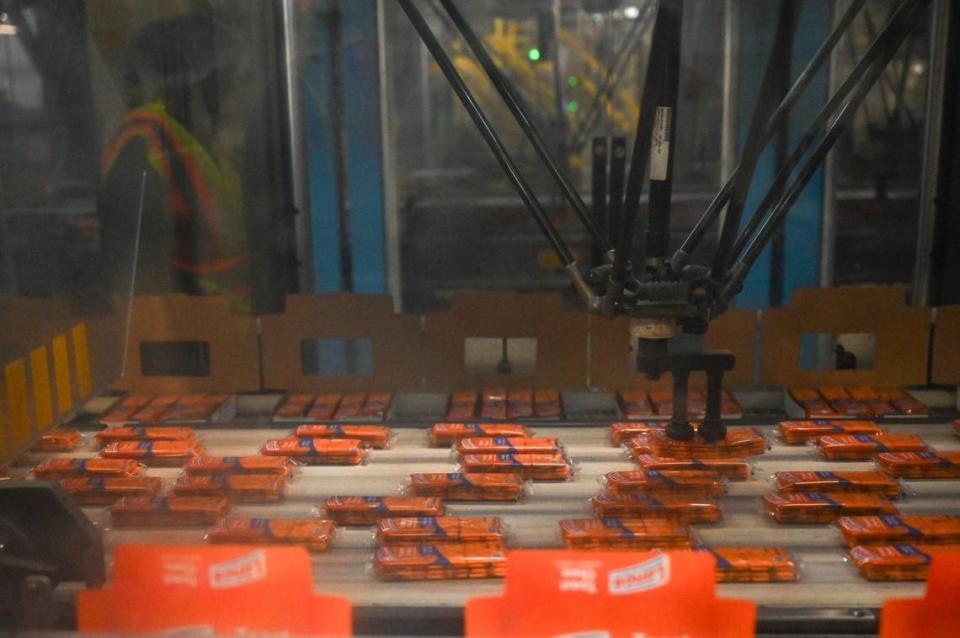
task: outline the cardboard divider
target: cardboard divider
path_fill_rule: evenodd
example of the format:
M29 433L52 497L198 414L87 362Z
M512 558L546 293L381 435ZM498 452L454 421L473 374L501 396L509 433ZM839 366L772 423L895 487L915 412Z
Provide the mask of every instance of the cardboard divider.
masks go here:
M954 305L937 308L934 330L932 352L931 381L937 383L956 385L960 385L960 305Z
M580 387L585 384L587 359L587 316L585 312L567 310L560 295L553 293L464 293L452 295L450 311L428 314L425 319L425 375L427 387L433 390L444 391L475 389L494 386L513 388ZM534 373L497 374L471 373L466 368L465 341L472 337L499 338L536 338L536 363Z
M880 619L879 638L951 638L958 635L958 615L957 604L960 599L960 552L943 550L939 550L933 555L925 596L921 598L903 599L888 599L884 604Z
M115 388L146 393L169 394L192 392L229 393L260 388L260 359L255 318L232 314L227 299L175 294L159 296L141 296L134 299L125 374L116 381ZM209 376L155 376L143 374L140 345L144 342L172 342L185 340L205 342L209 349ZM123 341L123 329L113 334L114 340Z
M303 392L337 392L386 390L391 391L409 390L420 387L420 316L394 313L390 296L380 295L356 295L345 292L319 295L288 295L285 314L261 316L263 378L264 388ZM372 343L371 375L304 374L301 356L301 341L318 338L337 339L370 339Z
M794 290L790 306L763 310L761 322L760 383L790 387L799 386L850 385L900 386L926 382L931 312L929 308L907 306L906 301L907 288L893 287L844 286L824 289L811 288ZM873 368L856 370L805 370L800 367L801 336L806 333L871 333L877 335Z

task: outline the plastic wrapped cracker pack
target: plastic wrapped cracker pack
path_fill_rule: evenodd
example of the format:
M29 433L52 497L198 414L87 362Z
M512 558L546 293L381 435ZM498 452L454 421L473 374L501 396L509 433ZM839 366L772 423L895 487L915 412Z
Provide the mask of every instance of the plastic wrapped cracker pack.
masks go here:
M839 413L855 417L868 417L872 415L869 409L851 396L843 386L826 386L818 388L819 392L825 399L832 409Z
M508 395L507 390L500 388L490 388L483 390L481 397L480 416L485 419L502 420L507 418L507 399Z
M562 415L562 404L560 394L556 389L542 389L534 391L534 417L542 419L559 419Z
M464 518L448 517L413 517L381 519L377 524L376 539L380 546L425 543L435 543L439 544L475 542L499 544L503 543L504 527L502 520L498 517L476 517Z
M135 527L187 527L212 525L225 515L229 507L229 501L222 497L162 496L148 497L125 497L114 503L110 508L110 512L113 525L120 528Z
M878 493L883 494L891 498L897 498L901 492L901 487L898 481L878 472L866 471L805 471L793 472L784 471L775 473L774 480L777 489L784 492L827 492Z
M634 420L649 419L655 415L649 396L645 390L624 390L619 393L620 404L623 415L628 420Z
M766 438L755 428L736 428L728 430L725 439L715 442L705 442L698 436L686 441L672 440L664 430L657 430L646 433L647 442L653 454L667 458L689 459L738 458L765 453L767 446Z
M798 580L798 573L796 564L789 552L785 549L777 547L703 547L716 559L716 582L749 582L756 583L789 582Z
M155 397L146 405L135 412L130 421L142 423L153 423L162 421L167 412L179 401L181 395L160 395Z
M389 446L391 431L389 427L381 425L340 425L318 424L304 424L297 427L295 437L354 439L361 441L365 446L377 449L384 449Z
M333 416L333 420L353 419L359 416L365 405L367 396L365 393L349 393L342 397Z
M294 394L289 394L278 407L274 411L274 419L281 420L289 420L293 419L304 418L316 398L312 394L296 393Z
M884 433L883 429L873 421L861 420L838 421L818 419L817 420L782 421L777 424L782 440L788 444L801 444L815 440L821 436L833 434L861 434L876 435Z
M385 416L392 402L393 394L386 392L378 392L367 395L362 408L358 412L359 417L377 420L382 420Z
M871 417L883 417L897 415L899 412L892 404L881 398L879 394L872 388L865 386L855 386L846 388L849 395L862 406Z
M849 550L849 556L851 561L865 578L872 581L912 581L927 580L931 562L938 551L960 551L960 545L949 545L935 546L910 543L896 543L887 545L863 546L855 546Z
M216 474L198 475L182 474L176 481L173 488L175 494L185 496L220 496L228 498L235 503L272 503L281 501L284 497L286 483L284 477L276 475L256 474Z
M250 455L248 456L200 456L190 459L184 467L185 472L192 475L217 474L261 474L281 476L287 478L293 475L296 466L288 457L274 456Z
M638 454L633 457L636 464L644 471L666 471L670 470L683 471L714 471L729 480L736 481L749 479L752 471L749 462L737 459L669 459L650 454Z
M529 432L524 425L515 423L486 424L482 423L451 423L435 423L431 430L431 445L435 447L444 447L454 445L464 438L477 437L506 437L513 438L530 436Z
M192 441L196 439L196 432L193 428L173 426L118 426L104 429L96 434L97 441L102 446L113 442L128 441Z
M456 444L460 455L471 454L552 454L561 452L560 442L556 438L532 437L471 437L462 439Z
M99 452L102 457L108 459L129 459L136 460L153 467L181 467L191 459L202 454L202 449L195 440L140 440L138 441L120 441L108 444Z
M127 459L80 458L53 458L44 461L34 467L32 471L35 478L39 480L57 480L74 477L95 476L133 477L143 474L145 466L135 461Z
M162 488L162 480L156 477L136 476L138 477L88 477L63 479L60 482L64 489L80 505L108 505L125 496L151 496L159 493Z
M766 510L777 522L791 524L820 524L833 522L842 516L857 515L874 515L895 514L897 510L895 505L883 496L876 494L771 493L763 496L763 503Z
M660 548L687 548L692 546L689 528L676 522L662 519L634 519L603 518L599 519L575 519L561 520L559 524L561 536L564 544L568 549L629 549L646 550Z
M635 437L646 434L652 430L664 430L668 422L662 421L638 421L634 422L623 422L611 424L610 431L611 440L614 445L621 445L630 441Z
M727 483L717 472L703 470L663 470L636 470L634 471L619 471L607 473L604 478L604 485L609 493L616 496L641 493L650 494L681 494L689 496L715 497L727 494Z
M960 515L884 515L882 516L852 516L839 518L836 523L848 547L862 545L891 544L901 542L931 544L960 544Z
M508 473L470 473L457 472L453 473L411 473L410 484L410 492L417 496L431 496L440 497L448 501L517 501L525 495L526 483L518 474Z
M445 509L441 499L433 497L416 497L342 496L332 496L325 501L324 508L327 516L338 525L366 526L375 524L383 518L424 517L444 516Z
M527 389L523 390L510 390L507 399L507 410L506 419L512 419L529 418L534 416L533 395L532 390Z
M553 454L467 454L462 457L462 463L463 471L470 473L475 472L507 472L519 474L523 479L536 480L562 481L571 479L573 472L572 468L566 456L557 452Z
M844 416L844 413L837 412L814 388L789 388L788 393L793 399L803 410L806 418L834 418Z
M272 456L284 456L309 465L359 465L367 459L367 450L361 441L354 439L321 439L309 437L288 437L290 438L268 440L261 450L261 455Z
M917 478L924 479L947 478L960 478L960 452L941 452L928 450L917 452L886 452L877 455L875 459L878 467L887 475L898 478Z
M664 495L634 494L618 496L602 494L591 499L595 514L600 518L656 518L672 520L685 524L712 523L721 520L722 512L716 502L708 498L697 498L680 495Z
M876 391L879 398L891 404L897 411L900 415L915 416L922 416L928 413L928 406L908 393L898 388L878 388Z
M40 439L32 446L31 451L48 453L67 452L73 451L82 443L82 435L80 431L70 428L57 428L42 435Z
M332 420L336 415L338 406L340 405L343 395L336 393L325 393L317 396L313 401L305 416L306 419L313 421L321 421Z
M231 396L224 394L189 394L180 397L163 415L161 420L165 422L204 421L211 419L218 410Z
M870 460L880 453L887 452L918 452L926 450L927 446L920 436L908 434L881 434L877 435L863 434L823 435L816 440L816 445L820 453L828 460L848 460L853 461Z
M326 551L335 537L335 527L332 521L323 519L301 518L228 517L219 521L205 536L208 541L214 543L299 545L311 551Z
M432 580L498 578L504 576L506 567L506 557L501 546L494 544L472 543L455 545L426 544L383 547L377 550L374 559L374 571L383 580Z
M447 419L452 421L472 419L476 417L479 394L472 391L460 391L452 394L447 412Z
M125 423L132 422L136 413L151 403L154 398L152 395L140 394L132 394L123 397L112 406L99 418L99 423L109 424Z

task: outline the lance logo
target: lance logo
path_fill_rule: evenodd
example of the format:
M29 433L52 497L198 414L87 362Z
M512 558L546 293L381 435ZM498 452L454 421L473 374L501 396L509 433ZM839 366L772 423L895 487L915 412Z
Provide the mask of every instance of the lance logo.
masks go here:
M608 575L608 590L611 595L620 595L649 590L667 584L670 579L670 563L668 555L658 555L644 562L625 568L610 571Z

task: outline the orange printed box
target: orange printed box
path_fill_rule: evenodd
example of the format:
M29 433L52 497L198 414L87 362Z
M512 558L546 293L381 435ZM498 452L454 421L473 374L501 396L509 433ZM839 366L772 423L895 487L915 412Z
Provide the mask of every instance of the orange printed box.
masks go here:
M706 498L696 498L680 495L667 495L633 494L617 496L606 494L602 494L591 499L592 505L597 516L601 518L665 518L687 524L718 522L722 516L720 508L714 500Z
M229 507L229 500L221 497L203 497L159 496L148 497L125 497L114 503L109 510L114 527L183 527L212 525L225 515Z
M311 551L326 551L335 537L335 528L332 521L321 519L312 519L229 517L221 520L207 534L207 541L214 543L300 545Z
M445 509L441 499L432 497L388 497L366 496L334 496L327 499L324 506L327 516L339 525L373 525L383 518L444 516Z
M846 492L881 493L891 498L895 498L900 495L901 487L899 482L880 473L868 471L811 471L789 472L783 471L775 473L774 479L777 489L784 492Z
M463 438L478 437L494 437L498 436L515 438L520 437L528 437L529 433L525 425L513 423L487 424L479 423L436 423L431 430L431 445L440 447L454 445Z
M932 544L960 544L960 515L884 515L882 516L852 516L839 518L836 523L848 546L880 544L888 544L900 542L916 542Z
M200 455L202 450L195 441L142 440L138 441L121 441L107 444L99 453L103 458L112 459L130 459L139 461L153 467L181 467L192 458Z
M376 538L379 545L411 544L428 542L441 543L481 542L502 544L504 533L503 521L498 517L482 517L462 518L448 517L410 517L381 519L377 525Z
M525 490L525 482L518 474L506 473L417 473L411 474L410 491L417 496L437 496L449 501L516 501L523 497Z
M306 464L355 465L363 463L367 456L367 451L360 440L352 439L320 439L308 437L290 437L292 438L268 440L261 450L261 454L269 456L285 456Z
M175 494L183 496L220 496L228 498L233 502L242 503L273 503L283 500L286 485L284 477L275 475L245 474L218 474L198 475L182 474L177 480L173 488Z
M506 557L501 547L494 544L472 543L455 545L427 543L415 545L389 546L378 549L374 558L374 571L383 580L430 580L492 578L501 577L505 574L506 564Z
M825 420L803 420L801 421L783 421L778 423L778 428L784 442L788 444L800 444L815 440L821 436L833 434L862 434L875 435L885 433L875 422L862 420L837 421Z
M570 549L634 549L643 550L663 548L687 548L692 546L689 528L674 521L653 518L644 520L634 519L604 518L600 519L572 519L559 521L561 536L565 546Z
M138 476L143 473L144 466L136 461L124 459L80 458L55 458L44 461L33 468L34 477L40 480L56 480L74 477L91 476L105 476L128 477Z
M325 438L354 439L358 440L368 447L379 449L388 448L391 432L390 427L379 425L340 425L318 424L302 424L296 429L295 436L300 437Z
M108 505L125 496L151 496L160 492L162 488L162 482L160 478L154 477L136 476L138 477L92 477L70 478L59 481L65 490L80 505Z
M895 514L897 510L894 504L881 495L875 494L851 494L837 493L833 494L813 493L770 493L763 497L764 508L778 523L801 524L819 524L833 522L842 516Z
M293 474L295 467L294 463L287 457L275 456L249 455L251 456L198 456L190 459L184 467L186 473L194 475L213 474L264 474L288 477Z
M70 428L58 428L43 435L31 448L32 452L68 452L76 449L82 441L82 434L78 430Z

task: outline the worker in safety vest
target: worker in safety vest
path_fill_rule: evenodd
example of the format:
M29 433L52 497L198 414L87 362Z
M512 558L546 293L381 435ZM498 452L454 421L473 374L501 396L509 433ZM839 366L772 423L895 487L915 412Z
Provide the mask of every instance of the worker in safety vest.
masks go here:
M214 22L207 14L194 13L146 25L132 40L127 53L127 87L132 109L101 154L99 202L104 248L110 261L118 266L115 276L128 281L136 254L135 295L177 292L200 295L226 295L237 312L250 310L250 266L242 180L218 140L220 101L224 87L230 80L230 62L224 54L224 33L214 31ZM143 208L139 245L136 239L141 196Z

